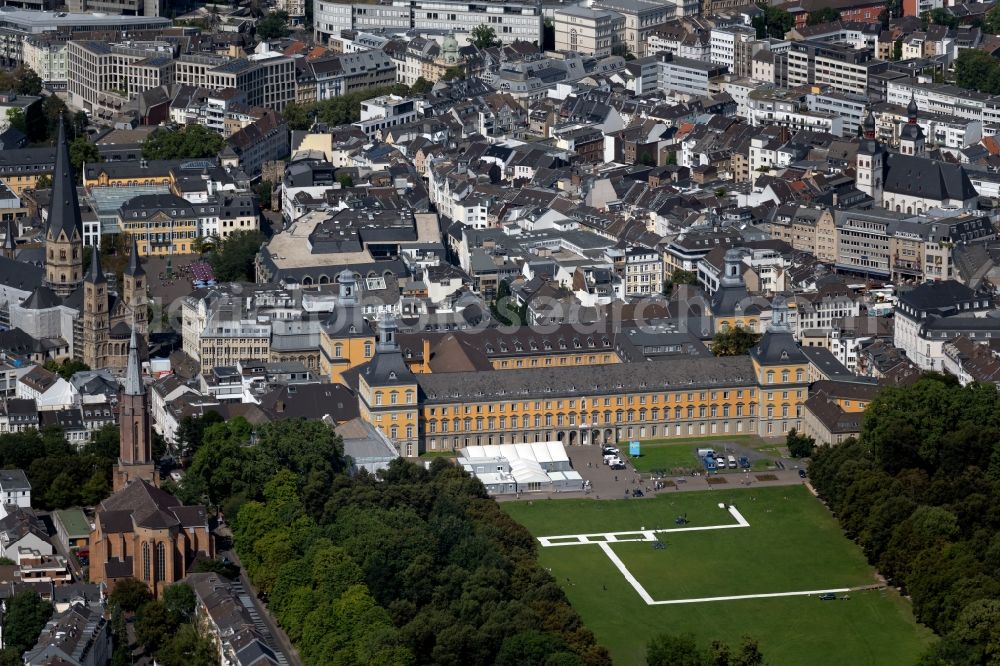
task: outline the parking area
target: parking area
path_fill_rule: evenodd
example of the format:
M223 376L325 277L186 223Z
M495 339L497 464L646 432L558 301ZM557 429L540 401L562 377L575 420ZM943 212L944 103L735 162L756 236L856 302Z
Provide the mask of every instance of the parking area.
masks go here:
M565 448L574 469L590 484L587 491L511 494L494 496L500 502L545 498L638 499L668 493L696 491L722 487L760 487L804 484L805 480L799 477L798 470L792 468L769 470L765 473L754 470L736 469L723 474L706 474L703 470L691 475L662 475L637 471L627 456L627 443L619 447L625 469L613 469L604 463L602 446L570 446ZM733 448L733 454L739 458L739 449ZM642 492L642 497L635 495L636 491Z

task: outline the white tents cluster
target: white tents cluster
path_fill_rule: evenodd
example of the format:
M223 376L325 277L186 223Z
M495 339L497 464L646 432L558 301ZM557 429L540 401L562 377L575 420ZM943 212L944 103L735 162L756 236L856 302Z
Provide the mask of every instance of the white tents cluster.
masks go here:
M584 482L580 474L573 469L563 444L558 441L545 442L476 446L465 447L460 451L458 462L464 469L478 478L491 494L499 494L521 492L553 492L582 490Z

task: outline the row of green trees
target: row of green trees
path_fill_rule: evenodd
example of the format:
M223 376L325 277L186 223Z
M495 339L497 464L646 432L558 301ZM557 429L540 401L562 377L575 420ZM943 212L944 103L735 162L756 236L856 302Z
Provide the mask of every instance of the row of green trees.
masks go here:
M110 494L111 470L118 456L119 447L117 426L109 425L94 433L92 440L79 450L67 442L62 429L53 427L41 430L29 429L23 432L0 435L0 467L24 469L33 490L32 496L33 506L45 509L56 509L82 505L95 505Z
M429 470L399 459L376 478L368 474L346 475L341 440L323 423L287 420L253 430L242 418L207 426L179 492L187 499L201 498L221 507L233 523L235 546L251 580L268 597L271 610L297 646L306 664L490 664L529 665L610 664L609 656L596 643L549 574L537 564L535 540L491 501L480 483L444 460L435 461Z
M833 510L846 534L862 547L869 561L891 582L911 596L916 617L943 637L921 661L926 666L988 664L1000 658L1000 417L1000 396L994 386L975 384L963 388L953 379L931 374L908 388L884 388L867 409L860 439L816 450L809 474L817 491Z

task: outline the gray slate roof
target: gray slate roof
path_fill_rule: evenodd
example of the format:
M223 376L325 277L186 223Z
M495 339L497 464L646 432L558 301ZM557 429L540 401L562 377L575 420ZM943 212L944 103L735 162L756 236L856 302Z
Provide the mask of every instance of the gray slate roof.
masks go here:
M529 398L576 397L595 395L614 395L631 392L696 389L718 387L755 386L755 378L749 357L677 358L655 363L632 363L602 366L599 372L588 366L535 368L517 370L447 373L420 373L415 378L424 394L426 403L449 403L461 401L482 401L500 399L520 400Z

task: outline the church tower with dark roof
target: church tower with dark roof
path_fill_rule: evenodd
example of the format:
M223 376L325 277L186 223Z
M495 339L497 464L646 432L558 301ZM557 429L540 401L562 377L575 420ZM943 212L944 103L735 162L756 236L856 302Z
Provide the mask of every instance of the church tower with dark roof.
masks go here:
M136 329L140 339L148 334L148 285L145 272L141 265L134 234L132 238L130 256L128 265L123 274L121 294L124 308L131 317L132 328Z
M107 366L107 348L110 316L107 283L100 260L100 253L96 246L92 246L92 257L89 269L84 281L84 291L82 319L83 349L83 362L92 368L102 368Z
M876 137L876 120L870 108L862 125L863 135L856 157L856 188L873 198L877 207L882 206L886 159L885 150Z
M156 484L156 477L153 458L150 425L146 391L142 381L136 333L133 327L129 348L128 359L123 390L119 400L120 444L120 453L114 476L114 487L115 493L132 481L143 480L152 484Z
M46 284L61 297L69 296L83 282L83 257L82 224L76 186L65 136L64 122L60 121L56 156L53 177L52 197L49 212L45 243L46 255Z
M918 108L914 97L912 96L907 108L907 122L900 130L900 152L905 155L909 155L921 157L925 157L925 139L923 130L918 123Z

